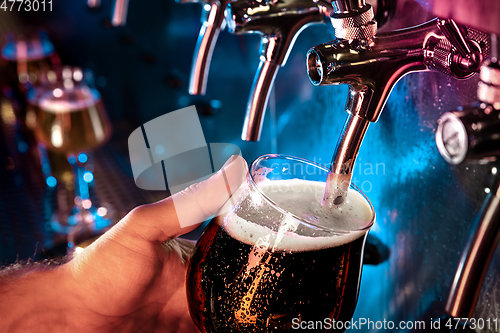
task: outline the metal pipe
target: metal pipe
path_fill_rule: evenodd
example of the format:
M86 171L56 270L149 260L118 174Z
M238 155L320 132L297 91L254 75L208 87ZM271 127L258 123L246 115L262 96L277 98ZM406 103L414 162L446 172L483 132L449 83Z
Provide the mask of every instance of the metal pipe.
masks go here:
M278 68L284 65L297 37L303 29L312 24L324 23L328 19L324 16L331 11L331 5L322 0L316 2L312 0L286 0L268 3L264 6L261 2L246 0L240 0L229 3L226 10L226 19L230 32L237 34L250 33L261 33L261 61L254 80L246 110L245 122L241 139L253 141L259 140L263 120L270 90L273 84Z
M479 215L474 224L473 233L469 239L462 255L460 261L453 283L451 291L445 308L447 313L456 318L471 318L473 314L480 292L492 258L500 239L500 178L497 174L495 178L494 184L483 205Z
M123 26L126 24L129 0L115 0L112 16L112 20L111 21L112 25L116 27Z
M342 130L336 146L327 180L326 190L323 199L323 205L329 207L340 204L343 202L349 188L356 158L369 125L369 121L358 116L353 111L360 108L364 108L367 106L366 102L370 100L369 95L366 90L358 92L351 89L346 106L346 110L349 114Z
M261 60L255 76L246 111L242 134L242 140L249 141L259 141L262 129L262 125L264 120L265 111L268 103L270 92L274 82L277 73L280 66L275 63L269 61Z
M203 22L202 26L200 30L195 49L192 64L189 85L189 93L192 95L205 95L210 65L213 53L221 27L224 22L224 12L229 1L225 0L215 1L210 4L206 4L202 7L206 14L206 18ZM209 7L208 11L205 6Z

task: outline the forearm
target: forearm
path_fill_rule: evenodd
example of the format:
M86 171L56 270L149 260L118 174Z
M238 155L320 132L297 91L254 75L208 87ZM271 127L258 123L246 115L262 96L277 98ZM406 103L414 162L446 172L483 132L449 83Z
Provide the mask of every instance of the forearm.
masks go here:
M74 327L74 323L69 322L75 314L75 304L70 304L71 296L71 290L67 289L69 275L65 266L35 264L29 267L25 267L0 271L0 318L0 332L63 332Z

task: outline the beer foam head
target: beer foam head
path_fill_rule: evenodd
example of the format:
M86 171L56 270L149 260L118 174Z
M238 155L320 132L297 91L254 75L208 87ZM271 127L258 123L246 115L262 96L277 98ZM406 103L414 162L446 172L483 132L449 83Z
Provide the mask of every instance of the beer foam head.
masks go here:
M259 184L259 189L281 209L268 209L269 202L264 200L255 205L256 198L249 196L245 199L252 204L242 204L247 208L237 212L229 213L224 220L224 229L234 238L246 244L263 246L273 251L308 251L334 247L348 243L364 235L373 219L373 212L367 200L357 191L349 190L345 203L341 207L328 209L321 206L321 201L325 188L325 183L293 179L295 180L287 180L271 181ZM299 218L314 225L320 225L333 231L326 231L315 228L302 223ZM285 211L293 214L284 214ZM268 225L271 220L273 225ZM265 221L263 224L257 221ZM262 206L260 210L258 206Z

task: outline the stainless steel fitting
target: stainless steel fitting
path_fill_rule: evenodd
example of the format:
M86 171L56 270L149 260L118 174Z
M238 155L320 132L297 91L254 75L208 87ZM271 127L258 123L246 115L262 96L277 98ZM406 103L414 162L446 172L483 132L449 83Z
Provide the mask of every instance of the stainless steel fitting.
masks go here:
M374 19L374 14L371 5L365 4L365 0L355 1L337 0L332 2L334 10L330 13L330 21L335 30L335 36L338 38L351 40L354 39L369 39L376 35L377 27L377 23Z
M205 95L206 91L209 70L213 53L220 31L224 29L225 24L224 13L227 6L231 0L176 0L177 3L185 4L186 3L200 3L202 6L202 23L193 56L189 85L189 93L192 95Z
M112 17L111 21L112 25L116 27L123 26L126 24L129 1L130 0L115 0L113 8Z
M351 92L347 104L347 111L369 121L376 122L395 83L406 74L413 72L436 70L457 78L466 78L473 75L479 66L472 65L471 61L480 61L489 55L489 35L472 28L460 27L459 31L470 48L476 52L474 56L463 57L449 39L443 33L443 26L438 24L440 20L436 19L421 25L406 29L376 35L371 40L350 40L338 39L315 47L309 50L307 57L307 68L310 80L315 85L349 84ZM358 106L355 110L348 106L353 104L352 97L358 98L359 92L363 92L365 103L353 103Z
M261 61L254 79L247 108L243 130L242 140L255 141L259 140L266 107L271 89L279 67L284 66L295 41L297 37L303 29L312 24L323 23L327 21L325 14L329 15L332 5L322 0L317 2L310 0L291 0L273 1L238 0L229 4L226 10L226 19L230 32L237 34L252 33L262 34L260 56Z

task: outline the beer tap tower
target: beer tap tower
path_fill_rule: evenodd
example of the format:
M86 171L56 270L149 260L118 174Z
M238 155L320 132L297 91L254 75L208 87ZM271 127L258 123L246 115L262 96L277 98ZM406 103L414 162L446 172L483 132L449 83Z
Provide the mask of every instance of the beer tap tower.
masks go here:
M332 175L348 176L352 171L355 160L369 123L377 121L392 89L398 80L408 73L435 70L459 79L469 78L477 72L483 59L489 56L489 35L476 29L457 25L453 20L435 19L424 24L410 28L381 34L377 34L377 27L372 10L364 1L334 0L332 4L334 9L330 16L337 40L313 47L307 54L307 68L310 80L315 86L345 84L350 86L346 109L349 115L339 139L332 163Z

